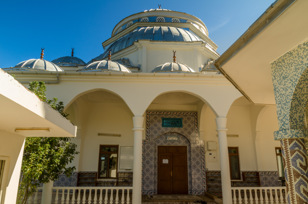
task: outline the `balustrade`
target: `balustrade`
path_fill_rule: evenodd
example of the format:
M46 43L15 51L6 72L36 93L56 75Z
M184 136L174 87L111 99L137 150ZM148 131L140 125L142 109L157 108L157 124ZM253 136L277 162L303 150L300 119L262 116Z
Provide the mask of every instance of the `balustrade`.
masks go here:
M132 204L132 195L133 187L52 187L52 204ZM42 190L38 188L38 191L29 198L28 203L31 204L41 204L41 198Z
M231 188L232 196L232 203L235 204L285 204L287 203L286 194L286 187L233 187Z

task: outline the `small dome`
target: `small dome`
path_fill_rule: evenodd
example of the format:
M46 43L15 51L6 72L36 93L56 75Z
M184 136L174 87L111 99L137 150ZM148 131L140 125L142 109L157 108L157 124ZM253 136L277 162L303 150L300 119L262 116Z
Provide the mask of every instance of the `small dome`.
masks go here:
M71 56L63 56L65 57L61 57L51 61L53 62L53 63L59 66L84 66L87 64L84 61L79 58Z
M78 70L78 71L83 72L92 72L109 71L122 72L131 73L131 72L128 68L121 64L120 63L109 60L103 60L101 61L96 61L91 63L85 67L83 68Z
M31 71L40 70L56 72L58 71L60 72L64 71L62 69L53 63L43 59L31 59L23 61L19 63L14 67L9 69L12 71L16 70L17 71Z
M177 73L183 72L187 72L192 73L190 72L195 72L194 70L186 65L178 63L172 62L167 62L169 63L165 63L156 67L151 71L154 72L179 72Z

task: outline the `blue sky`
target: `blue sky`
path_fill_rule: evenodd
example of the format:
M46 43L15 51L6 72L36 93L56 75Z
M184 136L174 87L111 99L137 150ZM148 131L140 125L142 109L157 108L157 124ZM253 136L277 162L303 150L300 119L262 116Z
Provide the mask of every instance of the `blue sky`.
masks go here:
M153 8L158 8L158 4L162 4L162 8L189 13L201 19L205 24L209 31L209 36L218 46L218 53L222 54L231 44L245 32L248 28L275 0L173 0L75 0L0 0L0 67L8 67L15 66L18 62L32 58L40 58L40 48L45 48L45 59L50 61L59 57L70 55L71 48L75 48L75 56L79 57L86 62L104 52L101 43L110 37L113 27L122 19L132 14Z

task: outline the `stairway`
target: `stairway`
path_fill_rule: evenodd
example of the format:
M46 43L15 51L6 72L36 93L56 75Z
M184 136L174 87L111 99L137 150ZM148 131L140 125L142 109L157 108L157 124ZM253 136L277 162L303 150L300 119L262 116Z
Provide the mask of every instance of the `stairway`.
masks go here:
M145 204L218 204L215 200L209 197L202 195L199 196L195 195L155 195L151 196L143 196L142 203Z

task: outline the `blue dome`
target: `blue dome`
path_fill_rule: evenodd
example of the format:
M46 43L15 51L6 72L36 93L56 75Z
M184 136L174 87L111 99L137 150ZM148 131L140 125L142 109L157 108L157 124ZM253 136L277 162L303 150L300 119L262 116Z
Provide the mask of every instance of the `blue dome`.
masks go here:
M76 71L83 72L100 72L107 71L118 72L122 72L131 73L131 72L128 68L121 64L110 60L103 60L101 61L96 61L91 63L85 67L81 69L80 69Z
M170 73L171 72L177 72L179 73L184 72L188 72L190 73L195 72L194 70L186 65L174 62L168 63L170 62L163 64L156 67L151 71L155 73L158 72L163 73L163 72L167 73L166 72Z
M153 27L139 27L134 30L121 38L117 40L109 46L107 47L105 52L97 57L91 60L91 62L101 60L107 57L108 55L108 51L110 50L112 54L122 50L130 46L135 42L139 40L163 41L182 41L186 42L199 41L204 41L188 29L183 28L179 28L168 26L155 26Z
M64 71L62 69L53 63L49 61L42 59L30 59L21 62L16 65L15 67L7 68L4 70L11 71L38 71L36 70L43 71L60 72Z
M53 62L53 63L59 66L84 66L87 64L84 61L79 58L71 56L64 56L66 57L61 57L51 61Z

